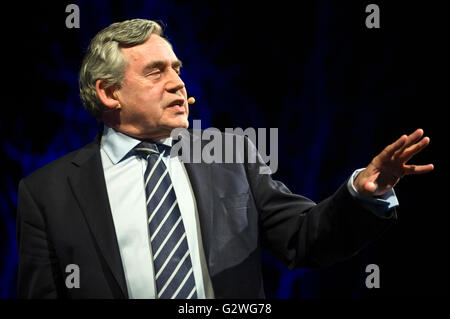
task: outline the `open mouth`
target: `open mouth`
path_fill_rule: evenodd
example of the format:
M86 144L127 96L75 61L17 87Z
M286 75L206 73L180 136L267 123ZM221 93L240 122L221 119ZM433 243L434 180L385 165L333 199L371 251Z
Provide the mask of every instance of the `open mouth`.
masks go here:
M185 101L184 99L178 99L170 103L167 107L176 113L182 113L184 114L186 110L185 109L184 105Z
M183 107L185 102L183 99L179 99L177 100L176 100L172 102L168 105L169 108L176 107Z
M170 103L167 107L169 109L175 112L176 113L184 114L186 111L184 106L185 100L183 99L179 99Z

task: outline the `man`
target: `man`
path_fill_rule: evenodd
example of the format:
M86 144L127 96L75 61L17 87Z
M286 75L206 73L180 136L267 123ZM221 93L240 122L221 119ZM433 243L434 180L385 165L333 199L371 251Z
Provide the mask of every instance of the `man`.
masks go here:
M267 250L292 269L298 267L326 266L352 256L387 229L395 218L398 203L392 188L405 175L431 172L433 165L416 166L404 164L430 143L420 128L408 136L404 135L387 147L363 170L358 170L330 197L316 205L305 197L293 194L281 183L273 180L269 174L261 174L262 161L229 164L183 163L176 157L168 157L172 143L170 136L174 128L188 128L188 108L186 88L180 77L181 64L167 40L163 38L160 26L153 21L137 19L113 24L97 34L90 44L80 71L80 93L86 109L104 125L104 129L92 143L53 162L20 181L17 224L19 249L19 297L28 298L264 298L260 257L261 249ZM67 269L78 269L79 281L75 285L69 281ZM245 154L255 147L245 138Z

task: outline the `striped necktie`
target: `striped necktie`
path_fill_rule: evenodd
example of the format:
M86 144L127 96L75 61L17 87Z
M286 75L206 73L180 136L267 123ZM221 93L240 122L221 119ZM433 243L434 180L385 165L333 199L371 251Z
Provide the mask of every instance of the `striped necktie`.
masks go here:
M146 159L148 163L144 176L147 208L147 219L154 266L157 295L157 299L197 299L197 294L191 259L189 252L187 240L182 218L173 186L168 170L162 158L170 154L170 147L165 145L143 142L134 148L138 153Z

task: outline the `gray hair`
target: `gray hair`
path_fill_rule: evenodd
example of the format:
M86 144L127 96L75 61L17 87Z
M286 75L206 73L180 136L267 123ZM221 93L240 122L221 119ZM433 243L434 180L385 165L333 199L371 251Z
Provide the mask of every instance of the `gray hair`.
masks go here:
M122 47L128 47L138 45L144 42L153 34L161 36L163 32L161 27L158 23L151 20L139 19L133 19L120 22L114 23L100 31L92 40L84 57L81 67L79 76L80 96L87 111L97 119L101 121L102 115L106 107L100 100L96 91L96 82L99 78L105 80L104 87L121 86L124 78L126 63L127 62L120 49Z

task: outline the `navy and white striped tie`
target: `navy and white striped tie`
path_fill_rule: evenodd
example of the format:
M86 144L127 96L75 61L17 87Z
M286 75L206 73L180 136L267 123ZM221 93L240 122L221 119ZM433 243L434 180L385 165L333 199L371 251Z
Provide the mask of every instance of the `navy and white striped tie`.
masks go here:
M167 168L162 159L163 156L168 156L171 148L165 145L143 142L134 148L140 154L147 159L148 163L144 176L148 218L149 232L154 265L157 294L158 299L197 299L197 294L192 265L185 231L174 188Z

